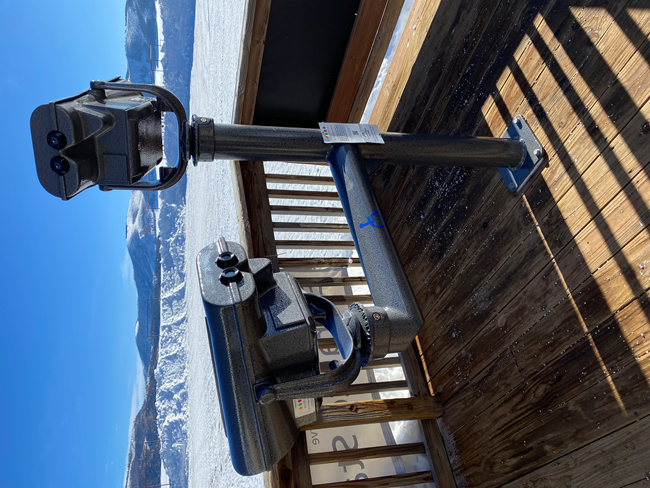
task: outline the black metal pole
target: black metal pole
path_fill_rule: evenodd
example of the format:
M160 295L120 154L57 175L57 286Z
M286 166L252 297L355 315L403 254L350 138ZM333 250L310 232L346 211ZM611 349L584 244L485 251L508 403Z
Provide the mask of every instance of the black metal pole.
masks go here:
M193 121L194 135L194 156L197 161L230 160L305 162L325 162L333 145L324 143L319 130L276 127L214 124L212 119L195 117ZM357 146L359 154L366 162L380 161L392 164L438 166L500 167L516 169L523 163L526 153L525 144L517 139L485 138L481 137L388 133L381 133L386 144L361 144Z

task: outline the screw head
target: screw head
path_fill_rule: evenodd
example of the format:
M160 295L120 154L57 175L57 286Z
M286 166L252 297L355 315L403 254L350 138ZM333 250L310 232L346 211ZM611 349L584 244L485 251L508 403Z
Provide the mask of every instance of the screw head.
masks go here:
M382 320L381 319L381 314L377 312L374 312L372 315L373 319L376 321Z
M542 153L541 149L536 149L533 151L534 155L538 158L540 158L542 157Z

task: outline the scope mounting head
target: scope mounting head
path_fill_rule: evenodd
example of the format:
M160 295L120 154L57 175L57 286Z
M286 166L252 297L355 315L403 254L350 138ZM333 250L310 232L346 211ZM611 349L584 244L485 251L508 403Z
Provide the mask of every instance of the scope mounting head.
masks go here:
M93 80L90 89L77 95L39 106L32 114L30 124L38 178L44 188L53 195L68 200L90 186L98 185L103 190L124 189L160 190L171 186L181 179L187 166L190 131L185 111L179 100L169 91L157 86L133 84L117 78L106 82ZM173 112L178 120L179 146L178 160L175 167L160 167L158 180L144 181L146 175L163 161L162 116L164 112ZM145 92L155 97L145 96Z

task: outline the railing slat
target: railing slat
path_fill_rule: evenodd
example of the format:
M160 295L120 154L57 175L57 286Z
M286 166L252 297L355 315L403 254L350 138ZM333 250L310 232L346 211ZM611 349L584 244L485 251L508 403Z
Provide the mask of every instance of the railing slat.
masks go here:
M367 283L365 276L347 276L345 277L298 277L296 278L299 284L304 287L340 286L366 285Z
M319 185L334 186L335 184L332 177L315 176L305 175L279 174L266 174L266 179L267 183L293 184L310 185Z
M314 485L313 488L381 488L386 488L408 486L432 482L433 478L430 472L420 472L416 473L411 473L381 477L338 482Z
M303 200L322 200L335 201L339 200L339 196L337 192L323 191L306 191L296 190L274 189L268 189L268 194L270 198Z
M435 397L413 397L393 399L338 403L323 405L317 414L316 422L303 426L300 430L312 430L320 428L329 428L406 420L418 420L439 418L443 413L443 406Z
M305 258L279 258L279 266L284 269L304 269L327 268L336 268L359 267L361 266L359 258L334 258L312 257Z
M318 216L341 217L345 216L343 209L336 207L320 207L300 206L278 205L271 205L270 208L272 214L281 215L301 215Z
M327 249L354 250L355 246L353 241L347 241L343 240L337 241L327 241L305 240L276 240L276 249Z
M355 461L363 459L376 459L397 456L421 454L425 452L424 443L411 443L409 444L402 444L372 447L368 448L354 449L309 454L309 464L314 465L343 462L348 461Z
M400 367L399 357L390 357L386 358L383 358L372 360L362 369L374 369L396 367ZM320 372L330 371L330 361L324 361L320 363ZM321 341L325 339L319 339L319 345Z
M273 228L275 232L297 232L320 233L349 233L349 226L346 224L311 222L273 222Z
M372 296L369 294L365 294L363 295L323 295L323 297L327 299L336 305L350 305L357 302L362 303L372 303Z
M337 396L346 396L360 394L376 393L384 391L396 391L409 389L405 380L397 380L393 381L353 384L341 392L337 393Z

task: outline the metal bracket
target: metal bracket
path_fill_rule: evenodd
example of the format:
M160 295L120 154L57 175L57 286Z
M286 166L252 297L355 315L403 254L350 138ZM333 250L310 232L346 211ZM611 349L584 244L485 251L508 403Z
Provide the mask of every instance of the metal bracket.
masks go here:
M519 192L523 187L531 178L544 161L543 152L543 148L524 119L521 115L517 115L502 136L502 138L519 139L525 144L526 150L526 156L523 164L518 170L511 170L507 168L498 168L499 171L506 185L511 192Z

